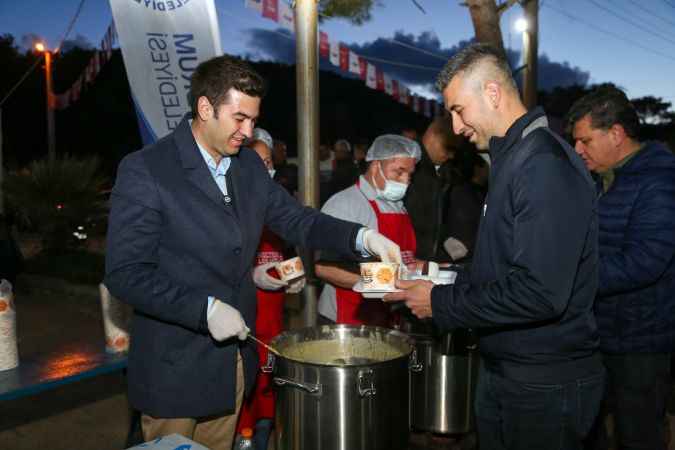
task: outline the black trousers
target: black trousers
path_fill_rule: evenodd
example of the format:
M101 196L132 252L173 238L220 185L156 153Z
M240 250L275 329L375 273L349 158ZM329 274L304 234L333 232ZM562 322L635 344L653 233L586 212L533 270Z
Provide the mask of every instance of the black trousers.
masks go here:
M489 371L481 365L477 387L475 406L477 430L480 450L578 450L583 448L583 441L593 424L598 414L605 387L605 372L588 377L560 384L538 384L517 382Z
M607 416L611 411L614 416L614 434L616 442L615 446L616 450L630 450L634 449L663 450L667 449L666 436L666 405L670 388L670 371L671 355L660 353L638 353L617 355L603 354L603 361L608 372L608 385L601 413L590 436L587 448L591 450L606 450L610 447L605 422Z

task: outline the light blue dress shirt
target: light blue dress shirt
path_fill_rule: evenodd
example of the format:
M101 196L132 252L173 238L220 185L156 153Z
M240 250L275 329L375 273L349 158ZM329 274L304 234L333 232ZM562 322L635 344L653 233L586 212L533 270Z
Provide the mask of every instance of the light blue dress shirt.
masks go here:
M200 152L209 170L214 181L215 181L223 195L228 195L226 181L225 177L229 169L231 162L230 157L223 157L217 165L213 158L202 146L197 143ZM208 298L207 319L208 317L214 300L214 296L209 296Z

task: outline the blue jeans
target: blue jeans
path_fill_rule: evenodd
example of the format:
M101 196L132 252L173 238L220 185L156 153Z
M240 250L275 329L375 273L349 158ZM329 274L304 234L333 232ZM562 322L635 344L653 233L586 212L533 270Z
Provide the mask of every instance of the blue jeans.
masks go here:
M477 387L475 405L477 430L480 450L574 450L583 448L583 441L598 415L604 391L605 379L604 372L590 377L560 384L538 384L517 382L489 371L481 365Z
M638 353L617 355L603 354L603 361L608 373L608 381L606 397L601 413L595 425L587 446L588 450L606 450L610 448L605 422L608 413L613 411L615 428L616 448L620 450L663 450L667 449L665 424L666 418L666 405L670 383L670 354L658 353Z

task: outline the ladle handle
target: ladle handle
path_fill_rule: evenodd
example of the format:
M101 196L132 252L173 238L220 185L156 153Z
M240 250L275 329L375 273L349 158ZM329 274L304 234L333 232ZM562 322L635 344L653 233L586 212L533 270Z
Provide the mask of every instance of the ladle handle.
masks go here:
M278 356L281 356L280 352L277 351L277 350L265 343L250 334L249 333L247 337L259 344L261 345L269 351L274 354Z

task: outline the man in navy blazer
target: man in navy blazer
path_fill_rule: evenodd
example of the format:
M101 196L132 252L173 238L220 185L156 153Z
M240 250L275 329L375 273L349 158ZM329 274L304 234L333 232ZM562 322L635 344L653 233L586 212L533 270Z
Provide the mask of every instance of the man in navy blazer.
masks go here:
M290 243L334 252L354 258L371 254L386 260L401 261L398 246L373 230L327 216L302 206L270 178L261 160L252 150L241 147L245 139L250 138L258 116L260 103L266 89L264 80L244 62L223 55L200 64L192 75L190 93L192 110L172 133L142 150L126 156L120 165L112 194L107 241L105 283L111 292L134 307L128 370L129 399L133 407L141 411L143 435L146 440L176 432L214 449L231 449L236 419L244 392L250 389L257 371L257 348L245 340L249 331L255 334L256 298L251 272L263 225Z

